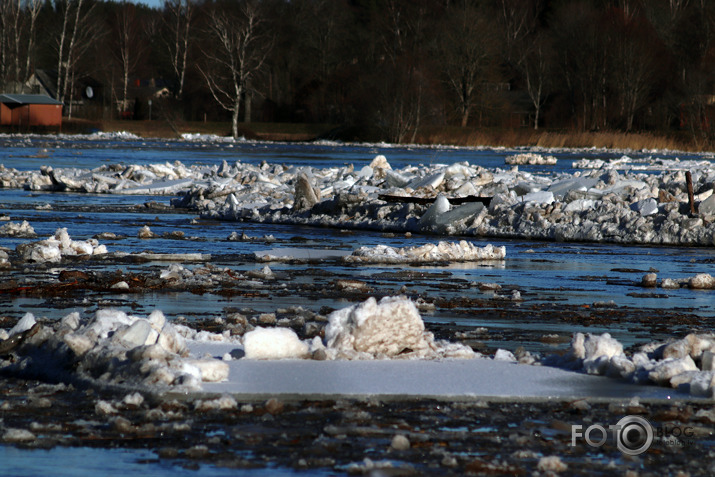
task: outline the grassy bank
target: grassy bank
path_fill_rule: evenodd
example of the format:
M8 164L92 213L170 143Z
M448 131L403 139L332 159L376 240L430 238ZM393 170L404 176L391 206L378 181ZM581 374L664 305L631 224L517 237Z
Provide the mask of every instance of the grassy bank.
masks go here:
M665 149L691 151L715 151L713 142L696 142L689 134L682 132L667 135L650 133L555 131L524 129L487 129L448 127L424 127L416 136L416 142L422 144L445 144L467 146L512 147L525 146L555 148L570 147L574 148L587 147L640 150L645 149ZM221 136L230 136L231 128L228 122L183 122L171 123L167 121L91 121L73 120L63 124L63 132L74 133L93 131L126 131L145 138L173 138L185 133L211 134ZM340 130L335 125L298 123L255 123L241 123L239 129L241 135L248 139L257 139L277 141L309 141L324 137L340 139Z
M485 129L471 129L443 127L431 129L426 127L418 137L418 142L426 144L450 144L468 146L512 147L523 146L554 148L561 148L565 147L576 148L588 147L637 150L648 149L664 149L694 151L702 151L713 150L712 144L696 144L691 137L685 134L675 135L660 135L649 133L627 133L608 131L603 132L555 131L536 131L529 129L499 130Z

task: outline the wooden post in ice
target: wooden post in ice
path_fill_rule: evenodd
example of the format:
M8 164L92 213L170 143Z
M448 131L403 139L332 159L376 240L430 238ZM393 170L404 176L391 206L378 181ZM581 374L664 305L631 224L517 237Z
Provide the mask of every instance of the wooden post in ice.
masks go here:
M685 175L686 177L686 182L689 202L690 208L690 214L695 215L694 192L693 191L692 176L690 171L686 171Z

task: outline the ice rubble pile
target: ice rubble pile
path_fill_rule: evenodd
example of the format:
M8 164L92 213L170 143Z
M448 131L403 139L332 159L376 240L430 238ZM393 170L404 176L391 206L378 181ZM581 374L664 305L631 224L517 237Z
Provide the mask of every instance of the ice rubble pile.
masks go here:
M83 320L77 312L69 314L53 325L45 325L25 343L17 361L4 363L6 371L52 379L71 379L87 380L110 385L144 386L165 389L174 386L181 386L187 389L200 389L202 381L222 381L228 378L228 365L223 361L209 358L197 359L189 357L186 345L186 338L209 340L223 340L228 339L221 335L214 336L205 332L198 333L184 326L168 323L161 311L154 311L146 318L130 316L118 310L104 309L97 312L91 319ZM8 334L10 336L31 329L35 323L34 317L28 312Z
M603 375L621 378L634 383L653 383L664 386L670 386L697 396L713 397L715 390L715 334L689 334L684 338L663 343L652 343L642 346L630 357L625 354L621 343L614 339L607 333L599 335L576 333L572 340L570 350L565 357L548 357L544 363L576 369L580 369L590 374Z
M353 166L319 168L272 164L223 163L219 165L187 167L178 162L146 165L109 165L90 170L42 168L38 171L18 171L0 166L0 186L42 190L63 190L128 194L178 194L173 206L193 208L206 218L358 228L396 232L421 231L445 234L542 239L547 240L658 244L712 245L715 237L715 197L713 193L715 170L709 161L682 161L653 158L636 160L626 156L614 161L576 161L576 172L541 175L519 170L518 164L507 170L498 168L490 170L464 162L448 165L410 166L394 170L384 156L377 156L370 164L357 169ZM692 172L697 214L691 215L684 170ZM399 201L390 202L380 199L381 195L435 199L430 205ZM550 162L549 156L520 154L509 160L529 164ZM485 207L481 202L450 203L450 199L471 196L489 197L492 201Z
M16 250L23 260L42 263L49 262L51 263L58 262L64 257L69 256L85 256L106 254L107 250L104 245L100 245L96 239L90 239L83 241L77 241L71 240L66 228L58 228L55 234L44 240L37 242L25 243L17 245Z
M524 153L511 156L505 157L505 163L509 165L555 165L557 162L557 158L553 156L543 156L539 154L531 153Z
M227 381L229 374L228 361L236 355L232 352L225 354L223 359L193 357L189 351L191 342L211 342L243 348L245 359L372 359L397 358L410 359L471 358L481 356L467 346L434 339L433 335L427 331L414 303L405 297L387 297L377 302L373 297L360 304L331 313L325 332L325 344L318 335L311 340L300 340L293 330L281 327L269 328L256 327L240 338L231 336L229 331L219 334L193 330L185 326L168 322L162 312L157 310L145 318L128 315L120 310L102 309L89 319L84 319L75 311L55 323L39 325L29 312L10 331L0 330L0 343L14 336L31 331L14 352L16 358L4 361L0 355L0 369L7 372L46 379L91 382L101 385L151 388L157 390L200 390L202 382Z
M21 171L6 168L0 164L0 186L4 188L21 188L34 191L56 191L128 194L174 194L183 189L187 189L195 183L215 174L216 169L197 166L187 167L177 160L173 163L141 165L104 165L94 169L63 168L41 167L39 171Z
M433 233L554 240L629 243L712 245L715 237L715 198L712 194L715 171L707 161L697 162L692 170L698 214L690 215L684 170L672 170L657 164L658 174L621 172L605 163L598 169L542 176L519 170L486 169L466 163L420 167L409 166L399 170L392 169L381 155L369 165L357 170L351 166L320 169L265 164L258 166L239 164L222 167L225 177L234 177L233 182L213 185L209 187L196 186L174 204L198 209L202 216L217 219L359 228L386 231L427 231ZM402 202L386 202L378 197L382 195L436 198L431 205ZM451 204L450 197L480 196L493 198L487 207L478 202Z
M335 311L328 316L329 323L325 329L325 343L317 336L309 341L301 341L292 330L283 328L257 328L245 334L244 339L245 357L251 359L301 359L311 357L315 359L381 359L390 358L413 359L472 358L480 356L467 346L434 339L432 333L425 331L424 323L414 303L405 297L385 297L378 302L372 297L365 302Z
M428 263L446 261L452 262L467 261L502 260L506 257L506 246L496 247L489 244L481 248L470 242L462 240L458 242L451 242L441 241L436 244L430 243L420 246L398 248L382 245L378 245L374 247L363 246L354 251L351 255L346 256L342 259L349 263L388 263L392 264L407 263Z
M327 355L330 359L371 359L377 357L434 358L472 358L478 356L469 346L435 339L432 333L425 331L424 324L414 303L405 297L385 297L378 302L372 297L362 303L333 312L328 318L329 323L325 331Z
M21 223L9 222L0 226L0 236L10 237L25 238L33 238L38 237L34 229L27 221L23 220Z

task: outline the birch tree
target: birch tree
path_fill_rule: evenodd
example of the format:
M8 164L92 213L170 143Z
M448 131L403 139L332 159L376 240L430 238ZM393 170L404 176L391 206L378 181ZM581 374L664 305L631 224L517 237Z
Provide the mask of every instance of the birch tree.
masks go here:
M136 13L136 6L124 0L116 13L114 37L115 42L113 52L115 58L119 64L119 68L121 76L121 112L126 112L128 108L128 89L131 75L133 74L145 51L145 45L141 40L142 27Z
M71 101L72 81L76 74L74 69L81 58L88 49L90 41L94 39L98 34L91 25L91 13L94 8L94 4L87 6L84 0L63 0L62 5L62 24L57 42L57 74L56 91L57 99L62 102ZM70 98L66 98L69 93Z
M206 62L205 66L200 67L200 71L208 86L212 95L220 106L232 114L232 136L238 138L238 129L239 115L242 98L252 78L261 71L273 42L266 31L264 18L259 8L259 2L242 1L235 10L230 8L225 4L221 5L209 12L208 25L209 42L214 47L210 49L204 47L203 52Z
M36 23L42 4L42 0L2 0L0 4L0 82L11 80L14 92L21 92L24 83L28 80L31 73L32 61L34 54L36 35Z
M175 96L180 99L183 94L189 47L195 9L194 0L165 0L164 5L164 16L163 20L165 29L164 42L177 83L177 87L175 91Z

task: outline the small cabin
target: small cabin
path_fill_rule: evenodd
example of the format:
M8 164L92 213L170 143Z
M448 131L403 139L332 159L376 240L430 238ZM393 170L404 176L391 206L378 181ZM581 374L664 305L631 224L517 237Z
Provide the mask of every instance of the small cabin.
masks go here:
M10 126L22 128L37 127L61 127L62 121L62 103L46 95L26 94L0 94L0 126Z

